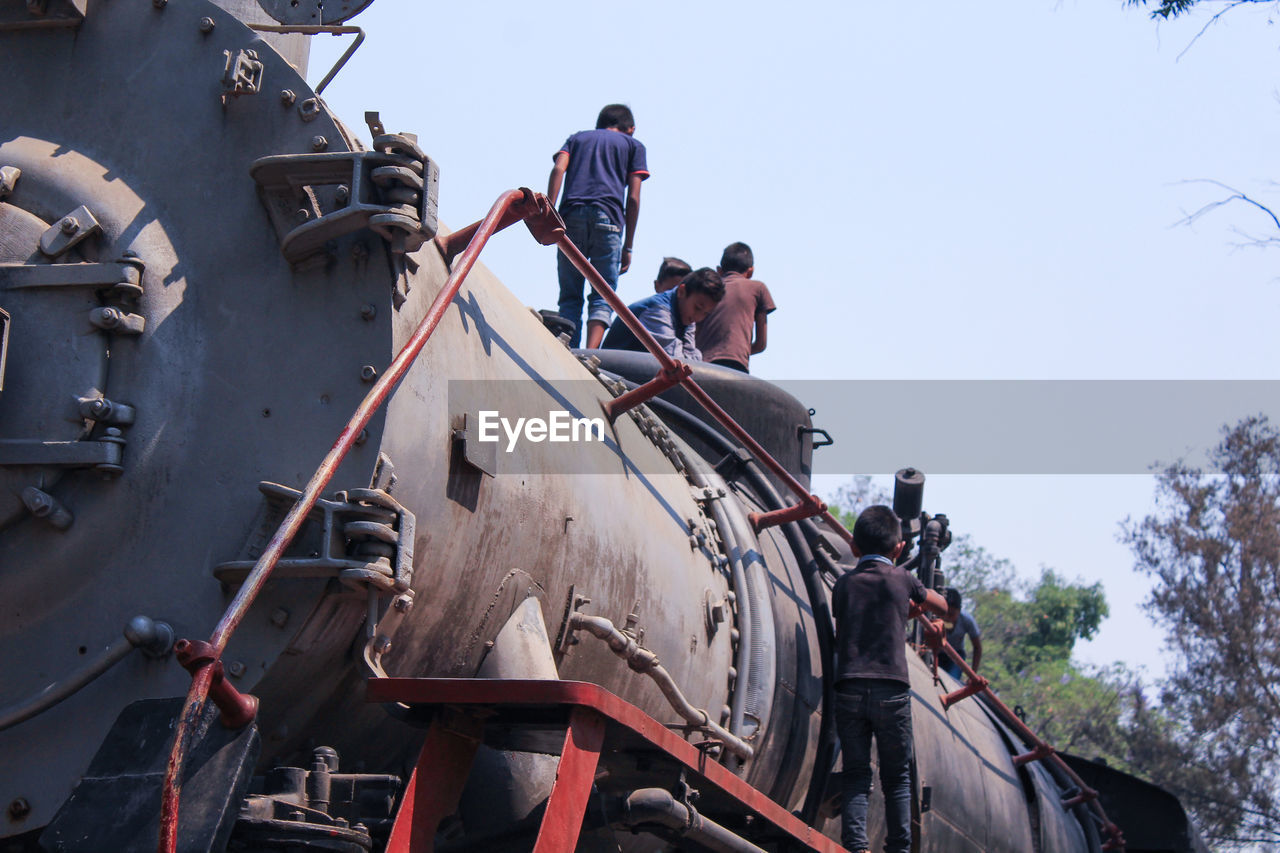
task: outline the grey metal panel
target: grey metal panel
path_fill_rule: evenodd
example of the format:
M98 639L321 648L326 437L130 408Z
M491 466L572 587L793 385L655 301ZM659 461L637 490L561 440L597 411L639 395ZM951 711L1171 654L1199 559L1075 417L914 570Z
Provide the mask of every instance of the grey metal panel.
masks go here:
M933 684L931 672L917 656L909 655L913 692L913 720L915 735L918 785L931 787L932 810L925 814L924 850L951 850L945 845L935 846L929 827L932 822L942 822L969 839L982 850L1016 853L1033 850L1029 815L1022 785L1003 739L972 698L944 710L940 698L951 683Z
M247 169L255 158L271 154L309 151L317 134L340 146L341 133L324 110L309 123L275 97L281 87L307 92L299 75L240 22L208 3L95 4L79 29L0 32L1 163L23 170L5 204L48 223L83 204L99 219L102 230L75 249L86 262L112 262L131 249L146 265L139 309L147 324L139 337L115 336L110 345L110 393L137 409L136 422L125 430L124 471L112 481L72 471L50 489L76 518L65 533L29 518L0 531L0 705L21 699L56 681L115 638L131 615L167 619L183 637L207 635L227 599L209 568L237 553L258 506L257 482L269 479L297 486L322 455L364 390L359 368L390 359L389 317L371 323L360 319L361 304L390 301L385 272L295 276L285 265ZM175 664L134 655L64 703L0 736L0 801L26 798L32 810L22 822L0 827L7 834L42 824L67 794L120 706L139 696L176 695L189 680ZM27 343L9 347L4 438L23 438L55 409L36 398L7 393L40 377L37 360L88 333L55 321L62 311L44 290L5 291L2 299ZM227 660L244 664L243 685L253 685L323 590L323 581L277 583L251 615ZM257 50L268 90L221 103L224 51ZM377 455L380 422L338 476L343 485L367 485ZM86 389L53 381L50 400L72 400ZM282 629L267 617L278 607L292 612ZM48 332L41 340L24 337L32 324ZM47 263L32 246L22 261ZM208 34L198 24L205 15L216 23Z

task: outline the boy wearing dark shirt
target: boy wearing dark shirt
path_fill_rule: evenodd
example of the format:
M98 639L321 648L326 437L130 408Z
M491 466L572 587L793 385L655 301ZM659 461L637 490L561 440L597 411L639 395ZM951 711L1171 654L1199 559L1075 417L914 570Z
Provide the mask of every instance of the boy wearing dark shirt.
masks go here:
M555 156L547 193L550 203L554 206L563 185L564 195L559 210L566 224L566 234L615 291L619 274L628 271L639 211L641 182L648 177L645 146L634 138L635 122L629 107L615 103L601 110L595 130L581 131L570 136ZM562 254L558 252L559 314L575 325L571 346L577 347L581 344L584 276ZM612 313L608 305L592 288L588 297L587 348L599 347Z
M776 308L769 291L763 282L753 280L754 260L752 251L746 243L735 242L724 249L718 270L725 281L726 297L699 327L697 344L707 361L747 373L750 356L764 351L767 344L767 315Z
M856 567L839 578L831 596L836 625L836 724L843 756L842 844L851 851L867 851L866 814L871 783L870 746L875 736L886 815L885 853L906 853L911 847L909 766L912 753L912 726L909 677L906 656L906 625L911 601L938 614L948 614L947 602L937 591L927 590L917 578L894 563L904 548L900 521L889 507L872 505L860 514L853 528L853 554L859 558Z

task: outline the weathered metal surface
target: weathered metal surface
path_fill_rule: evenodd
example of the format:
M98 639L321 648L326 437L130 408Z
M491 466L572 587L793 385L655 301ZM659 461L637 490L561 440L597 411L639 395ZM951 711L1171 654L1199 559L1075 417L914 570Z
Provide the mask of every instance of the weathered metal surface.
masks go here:
M753 531L747 517L783 506L758 495L725 442L730 426L705 435L689 424L709 421L683 388L616 416L600 442L479 449L468 415L493 408L512 418L599 414L627 389L604 385L480 265L454 295L445 282L475 257L453 258L480 228L427 240L435 226L435 167L410 136L373 132L383 147L360 158L348 133L272 45L298 36L255 33L243 21L265 17L250 0L95 4L76 29L0 29L0 165L0 302L7 352L0 426L0 704L32 695L115 636L121 620L141 611L172 623L182 637L206 637L236 595L231 619L210 636L225 665L222 683L259 698L264 770L327 742L373 771L389 773L411 759L415 745L363 700L363 665L391 673L469 678L483 673L505 627L541 600L556 647L526 649L543 675L597 682L661 723L678 721L663 693L599 643L570 643L572 612L626 623L691 704L750 742L754 757L707 770L746 778L763 807L799 808L818 755L824 670L811 596L788 525ZM966 701L944 710L941 689L916 665L919 799L929 790L922 849L1019 849L1038 824L1044 852L1085 850L1088 841L1039 762L1016 769L1010 756L1028 747ZM139 696L176 695L191 685L176 661L132 655L61 703L0 733L0 802L16 803L0 836L26 834L50 821L106 735L111 717ZM782 462L769 476L806 496L813 429L803 405L754 378L695 365L697 377ZM260 515L297 509L295 544L272 543ZM309 499L362 508L342 520L306 511ZM303 4L286 15L345 14L363 3ZM543 244L559 239L554 215L535 217L530 231ZM274 812L259 826L300 838L323 821L276 827ZM283 559L274 578L250 575L268 550ZM677 421L686 442L668 432L669 399L687 405ZM64 225L66 211L90 210L98 226ZM196 697L215 680L213 662L197 667ZM422 359L387 366L406 345L422 347ZM313 481L317 466L346 492L335 495ZM259 483L278 483L277 501L264 506ZM198 699L186 713L192 726L210 713ZM447 785L430 793L436 805L461 793ZM384 412L366 407L369 391L388 397ZM458 405L451 382L466 385L468 405ZM347 458L325 457L337 435ZM487 830L483 813L459 832ZM254 166L278 171L255 185ZM659 363L645 355L644 383ZM421 786L406 801L426 807ZM354 827L342 843L365 844Z

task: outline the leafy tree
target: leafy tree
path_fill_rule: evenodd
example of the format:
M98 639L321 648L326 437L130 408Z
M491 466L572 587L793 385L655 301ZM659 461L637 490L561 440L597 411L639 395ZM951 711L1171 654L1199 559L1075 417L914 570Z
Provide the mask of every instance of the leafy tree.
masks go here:
M1223 430L1223 439L1209 456L1215 474L1179 462L1157 475L1157 511L1140 522L1126 524L1124 536L1137 558L1137 569L1154 578L1155 586L1146 608L1169 629L1170 644L1179 657L1161 696L1161 708L1185 734L1189 765L1214 769L1230 783L1207 806L1206 835L1224 842L1280 843L1280 810L1276 801L1280 756L1280 544L1280 431L1260 415Z

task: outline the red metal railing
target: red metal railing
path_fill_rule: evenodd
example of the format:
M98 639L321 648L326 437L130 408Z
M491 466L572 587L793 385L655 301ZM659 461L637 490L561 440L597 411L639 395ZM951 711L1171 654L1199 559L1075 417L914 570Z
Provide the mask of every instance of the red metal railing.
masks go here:
M522 219L530 222L530 231L546 245L558 238L555 223L559 221L544 197L523 189L509 191L500 196L484 219L468 229L467 246L442 289L411 336L357 408L259 558L206 643L181 642L175 647L193 676L166 769L161 808L159 853L174 853L176 848L182 772L191 734L214 685L218 686L212 697L226 720L242 726L254 718L257 700L239 695L222 677L220 655L335 472L373 416L422 351L478 258L480 251L494 233Z
M942 700L944 707L948 707L965 698L979 694L985 694L989 705L1005 723L1033 747L1029 752L1012 757L1016 766L1032 761L1048 759L1078 787L1078 793L1062 803L1067 809L1086 802L1098 819L1107 840L1103 845L1104 850L1121 851L1125 850L1125 840L1119 827L1108 819L1098 799L1098 792L1088 786L1078 774L1066 763L1052 746L1041 738L1030 728L990 690L988 680L977 674L957 651L947 643L945 639L930 644L936 651L946 655L961 668L967 680L965 687L944 696Z
M830 512L818 496L810 493L693 380L691 367L667 354L565 233L563 223L544 195L523 188L502 193L483 220L435 240L447 264L459 259L419 325L355 411L246 578L207 642L181 640L175 647L181 664L192 673L192 681L178 724L163 786L158 853L175 853L183 767L192 730L211 697L227 726L239 728L255 718L257 698L240 694L223 677L220 655L323 491L365 427L421 353L491 236L522 219L541 245L557 245L660 364L656 378L611 401L605 409L611 419L678 384L798 498L796 505L766 513L752 513L750 520L756 530L818 515L844 541L852 543L852 535ZM940 647L960 664L971 679L979 679L983 686L968 694L985 691L1006 721L1038 749L1045 747L1082 793L1068 804L1089 801L1111 839L1104 849L1124 850L1119 828L1107 821L1093 792L1058 756L989 691L984 683L939 636Z

